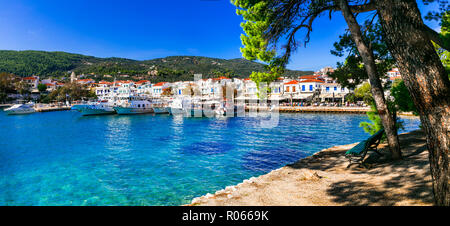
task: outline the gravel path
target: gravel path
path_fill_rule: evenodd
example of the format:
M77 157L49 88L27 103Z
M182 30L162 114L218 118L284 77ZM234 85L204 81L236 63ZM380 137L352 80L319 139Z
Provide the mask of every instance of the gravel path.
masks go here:
M380 157L375 153L370 153L366 160L366 168L357 165L347 168L348 161L344 156L345 151L357 144L334 147L320 151L314 155L261 176L247 180L235 186L230 186L213 194L208 194L193 200L191 205L243 206L250 205L262 206L281 205L321 206L328 205L336 206L345 205L433 205L433 199L428 157L425 136L421 130L399 135L404 159L400 161L391 161L389 153L385 143L379 146L384 156Z

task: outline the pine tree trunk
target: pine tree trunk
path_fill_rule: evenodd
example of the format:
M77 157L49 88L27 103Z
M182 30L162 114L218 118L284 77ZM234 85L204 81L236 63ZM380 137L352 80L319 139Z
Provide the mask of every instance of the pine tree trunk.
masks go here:
M402 0L377 0L375 2L378 13L385 35L386 41L392 55L395 59L399 68L402 78L410 93L420 115L422 125L427 135L427 143L429 152L430 168L433 181L433 190L436 204L450 206L450 187L448 183L449 171L448 151L450 147L450 83L447 73L438 56L431 42L423 30L424 25L416 1Z
M346 0L336 0L346 21L350 30L352 38L355 43L364 63L365 68L367 72L371 86L371 92L375 102L377 110L383 124L388 142L389 148L392 154L392 159L400 159L402 158L398 136L394 118L392 113L388 109L384 95L382 84L377 71L373 51L369 45L363 40L360 26L357 22L355 17L349 8L348 1Z

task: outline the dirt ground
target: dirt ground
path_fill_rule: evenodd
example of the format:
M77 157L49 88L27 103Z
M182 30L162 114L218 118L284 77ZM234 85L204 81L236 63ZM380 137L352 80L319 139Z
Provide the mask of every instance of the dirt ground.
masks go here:
M334 147L320 151L314 155L261 176L247 180L235 186L230 186L213 194L208 194L193 200L190 205L240 206L254 205L259 206L280 206L284 205L295 206L321 206L330 205L334 206L349 205L394 205L433 205L433 200L428 155L425 136L421 130L399 135L404 159L399 161L392 161L385 143L380 145L382 157L373 152L369 152L365 166L353 165L347 169L348 161L343 154L355 144Z

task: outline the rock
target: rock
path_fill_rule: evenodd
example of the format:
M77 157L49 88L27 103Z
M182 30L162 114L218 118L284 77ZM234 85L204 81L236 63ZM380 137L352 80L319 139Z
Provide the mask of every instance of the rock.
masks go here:
M317 180L322 178L322 176L320 176L316 171L310 170L305 170L307 169L303 170L302 171L302 175L301 179L304 180Z

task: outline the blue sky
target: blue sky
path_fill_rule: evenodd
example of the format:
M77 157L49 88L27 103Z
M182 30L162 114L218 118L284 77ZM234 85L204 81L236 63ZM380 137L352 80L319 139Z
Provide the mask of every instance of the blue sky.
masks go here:
M176 55L190 55L214 57L228 59L241 57L240 49L241 45L240 36L242 32L240 25L242 19L235 14L235 7L227 0L129 0L125 1L113 0L87 0L67 1L45 0L34 1L28 0L0 0L0 49L15 50L30 50L63 51L101 57L121 57L141 60ZM317 70L325 66L334 66L340 59L330 54L332 45L344 31L346 26L345 22L340 14L336 13L330 22L327 15L315 21L310 43L304 48L299 48L293 56L287 68L299 70ZM438 28L437 23L427 23L434 29ZM421 7L421 11L426 11L434 6Z

